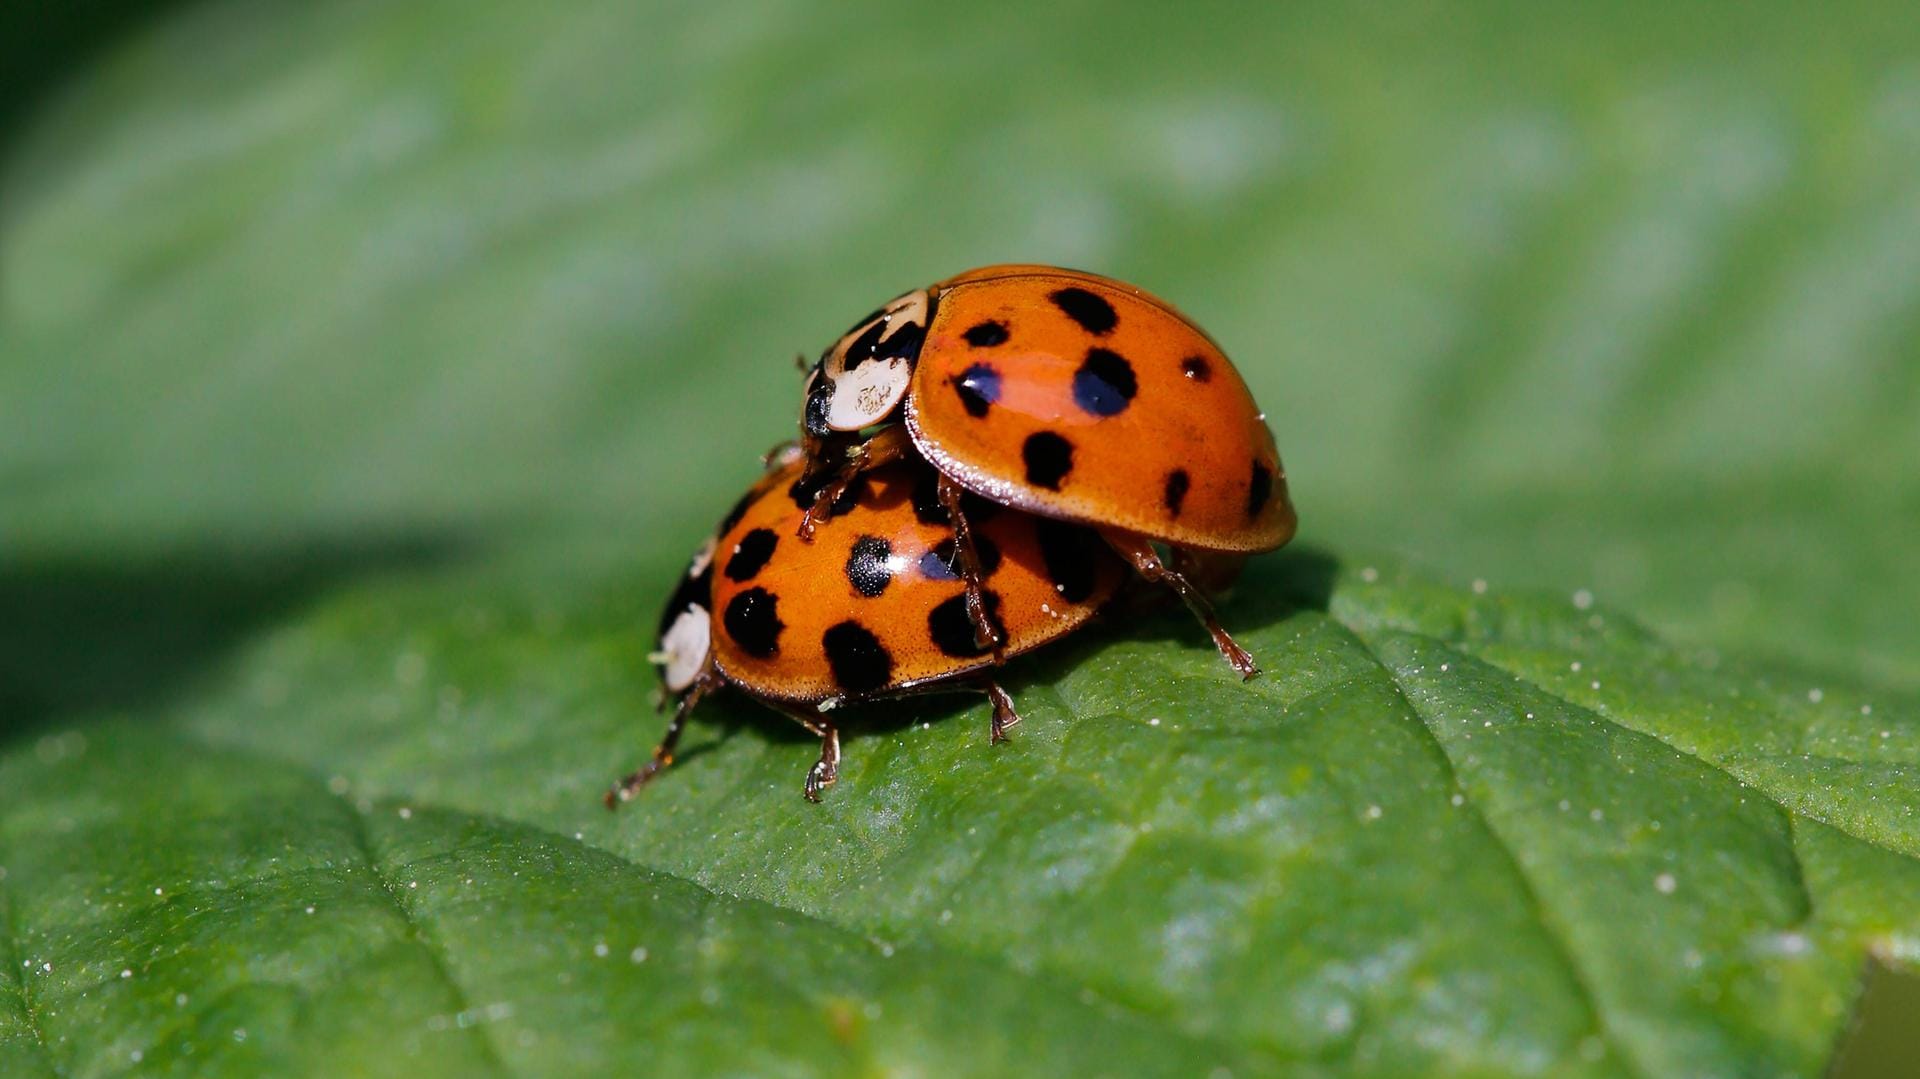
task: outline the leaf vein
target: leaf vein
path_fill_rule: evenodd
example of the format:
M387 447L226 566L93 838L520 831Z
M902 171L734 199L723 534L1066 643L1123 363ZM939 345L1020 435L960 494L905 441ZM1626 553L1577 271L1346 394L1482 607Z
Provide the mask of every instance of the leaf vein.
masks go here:
M1752 789L1789 814L1800 814L1833 828L1871 846L1909 860L1920 861L1920 856L1862 832L1837 819L1791 804L1767 784L1764 777L1743 775L1725 761L1708 756L1682 745L1658 731L1641 727L1582 704L1536 680L1523 671L1501 663L1467 644L1447 641L1427 634L1412 634L1464 653L1489 666L1507 673L1551 699L1580 714L1594 718L1615 728L1653 739L1689 758L1700 762L1728 777L1743 787ZM1840 758L1845 763L1858 764L1867 763Z
M1549 910L1545 900L1509 840L1470 796L1462 803L1474 816L1512 870L1543 934L1567 969L1582 1004L1595 1028L1634 1075L1651 1074L1636 1061L1606 1021L1605 1011L1565 931ZM1414 701L1397 674L1359 633L1348 629L1355 642L1373 661L1385 676L1395 695L1436 750L1451 784L1465 793L1452 756L1425 713Z
M473 1003L462 983L454 977L442 943L424 920L416 916L391 877L384 871L367 828L365 816L346 798L330 794L342 809L350 822L354 841L376 883L387 898L439 979L446 985L454 1000L458 1015L473 1011ZM477 1040L482 1056L489 1064L493 1073L503 1076L513 1074L483 1023L469 1028Z

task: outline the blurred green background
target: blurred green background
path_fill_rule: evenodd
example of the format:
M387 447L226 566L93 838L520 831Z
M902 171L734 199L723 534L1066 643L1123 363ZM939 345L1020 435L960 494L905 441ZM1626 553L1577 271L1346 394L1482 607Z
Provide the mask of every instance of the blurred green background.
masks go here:
M1648 3L1549 13L1531 5L1052 5L542 5L329 2L76 8L116 15L119 33L52 28L74 62L47 62L34 31L58 14L18 14L8 48L50 70L13 120L0 205L0 534L10 565L300 547L376 533L520 544L564 533L675 560L794 421L793 352L812 352L878 299L978 263L1031 259L1091 268L1143 284L1182 305L1226 344L1269 412L1294 482L1308 545L1399 550L1462 578L1591 590L1682 637L1912 686L1920 681L1920 586L1910 539L1920 506L1920 16L1912 8Z
M500 790L502 813L549 825L599 780L608 737L646 686L644 632L683 561L798 416L796 352L813 353L878 301L978 263L1039 260L1110 273L1170 298L1210 330L1246 374L1278 437L1303 522L1299 545L1348 563L1407 557L1461 583L1591 594L1705 657L1756 662L1799 693L1832 677L1910 703L1920 676L1920 9L1911 4L1340 5L625 3L93 3L0 14L0 734L0 775L53 775L83 717L161 714L196 684L214 687L181 726L336 761L365 747L311 717L395 718L393 642L462 656L477 615L424 584L449 562L514 594L563 596L471 650L469 675L506 684L495 698L440 702L472 744L439 728L397 749L366 739L374 792L480 798L422 760L527 760L531 786ZM351 692L273 681L336 639L370 642ZM623 920L658 916L624 879L606 895ZM191 795L239 814L250 802L210 781ZM290 697L308 719L255 720ZM471 935L483 951L500 920L476 915ZM15 841L39 826L31 813L6 822Z

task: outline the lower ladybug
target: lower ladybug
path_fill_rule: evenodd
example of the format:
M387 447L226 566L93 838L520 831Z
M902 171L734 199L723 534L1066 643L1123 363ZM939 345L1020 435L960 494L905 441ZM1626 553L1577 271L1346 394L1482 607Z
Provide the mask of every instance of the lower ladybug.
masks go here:
M1193 609L1230 665L1245 678L1257 673L1256 663L1221 626L1203 588L1230 581L1248 553L1274 550L1292 539L1297 523L1275 441L1245 384L1220 347L1178 309L1139 288L1099 275L1040 265L999 265L973 270L901 296L864 318L824 352L809 374L801 431L808 478L821 478L821 508L866 468L915 453L955 484L994 503L1091 527L1144 578L1171 586ZM995 640L991 623L975 619L982 640ZM807 538L811 516L800 521L799 536Z
M665 734L649 761L606 795L609 807L628 799L670 763L687 716L707 694L729 685L797 721L822 740L821 755L806 777L804 793L813 802L838 777L840 730L827 714L840 705L927 691L974 690L992 702L991 740L998 743L1020 719L1008 694L989 673L1000 656L1028 652L1083 625L1126 579L1126 567L1093 530L980 502L967 506L978 589L972 593L962 579L961 542L937 472L918 459L901 459L862 472L818 512L811 544L794 538L801 516L814 509L820 485L806 478L800 452L789 450L776 454L769 471L744 497L694 561L663 616L655 661L676 708ZM999 648L976 640L975 617L994 627Z

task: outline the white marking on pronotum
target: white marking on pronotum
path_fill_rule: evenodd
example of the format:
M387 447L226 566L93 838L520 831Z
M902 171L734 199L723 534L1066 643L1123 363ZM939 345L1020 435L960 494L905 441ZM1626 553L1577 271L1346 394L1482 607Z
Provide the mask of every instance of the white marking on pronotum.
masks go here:
M882 421L895 408L907 392L913 369L911 358L867 359L848 369L846 362L846 348L879 321L887 326L878 342L882 349L908 326L926 327L930 306L926 290L917 290L899 297L887 305L876 319L861 324L836 343L824 363L822 374L833 383L825 418L829 429L854 432Z
M904 396L911 379L911 367L903 358L871 360L834 380L834 391L828 406L827 423L830 428L840 431L856 431L880 422Z
M658 655L665 668L665 685L671 693L681 693L691 686L705 665L710 645L711 614L699 604L691 604L678 614L662 636Z

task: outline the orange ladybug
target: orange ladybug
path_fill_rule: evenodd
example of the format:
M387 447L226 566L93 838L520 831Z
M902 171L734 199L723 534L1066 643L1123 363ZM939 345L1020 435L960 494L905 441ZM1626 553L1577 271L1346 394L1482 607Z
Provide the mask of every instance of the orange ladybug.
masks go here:
M1250 679L1258 666L1218 622L1203 587L1229 582L1248 553L1277 549L1293 538L1297 522L1274 439L1243 380L1216 343L1174 307L1136 287L1094 274L1040 265L1002 265L976 269L897 298L860 322L827 349L809 373L802 419L802 443L808 477L821 479L822 507L866 468L917 452L949 482L995 503L1090 526L1142 576L1172 587L1196 613L1233 669ZM975 619L982 641L995 640L994 626ZM1163 562L1153 544L1165 544L1173 557ZM810 530L811 514L799 524L803 540Z
M806 479L801 453L782 451L692 563L663 616L655 659L667 692L679 699L668 729L649 761L606 795L609 807L628 799L669 763L688 714L708 692L730 685L794 719L822 739L822 752L805 780L805 796L814 802L837 777L840 730L827 714L842 704L947 688L983 691L992 703L991 741L1000 742L1019 717L1008 694L988 673L998 656L1028 652L1083 625L1125 580L1126 568L1091 529L981 503L968 505L983 613L1001 642L998 650L977 641L950 511L940 500L938 473L912 457L876 466L851 479L820 511L811 544L794 537L801 516L815 507L819 483Z

